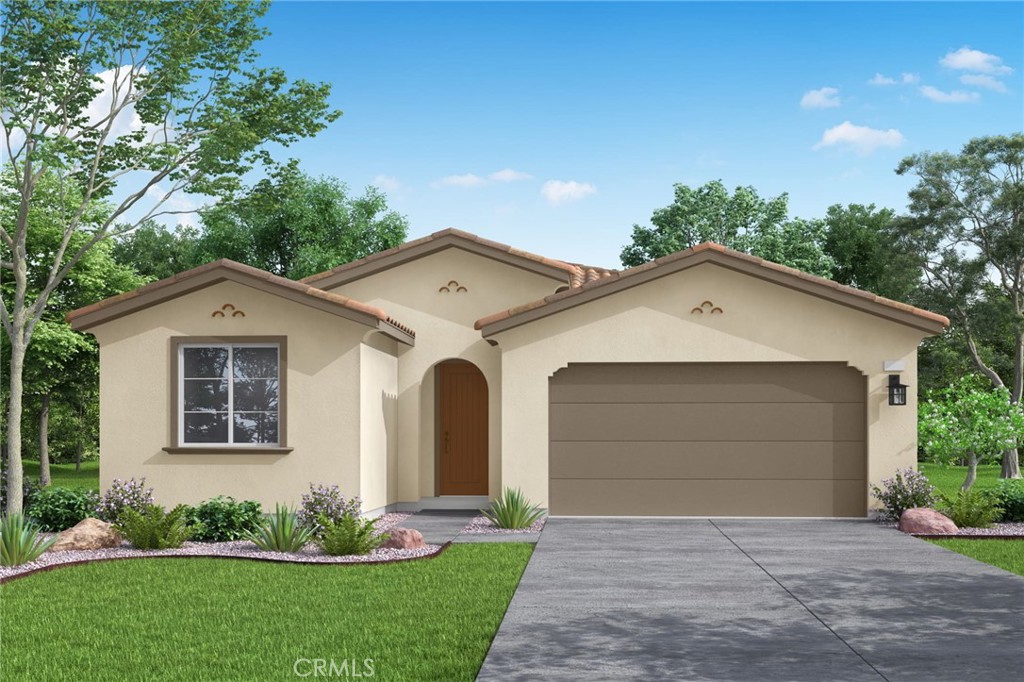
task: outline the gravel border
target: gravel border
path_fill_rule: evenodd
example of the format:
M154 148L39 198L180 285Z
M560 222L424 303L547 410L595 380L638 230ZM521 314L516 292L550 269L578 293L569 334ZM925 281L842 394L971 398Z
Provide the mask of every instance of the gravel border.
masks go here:
M522 529L506 529L497 527L486 517L482 515L477 515L460 532L460 534L494 534L511 535L533 533L539 533L544 527L547 517L545 516L541 518L529 527Z
M138 550L125 543L118 548L53 552L46 552L34 561L11 567L0 566L0 584L34 573L72 565L78 565L100 561L152 558L221 558L266 561L280 563L332 565L343 564L374 564L389 563L434 557L446 549L449 543L443 545L429 544L420 549L377 549L366 555L334 556L325 554L320 548L310 544L298 553L269 552L258 549L252 542L242 540L216 543L186 542L181 548L164 550ZM390 513L378 517L376 530L379 534L397 526L413 515L408 513Z
M1024 539L1024 523L1014 522L1016 523L996 523L988 528L960 528L957 533L934 534L911 534L916 537L929 538L953 538L982 539L989 538L1012 539ZM880 522L881 526L897 530L897 522Z

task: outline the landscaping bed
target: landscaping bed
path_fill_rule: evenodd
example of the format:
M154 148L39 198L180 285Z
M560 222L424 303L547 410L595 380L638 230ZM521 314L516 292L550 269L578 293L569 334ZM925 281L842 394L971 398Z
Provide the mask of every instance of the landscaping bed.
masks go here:
M249 540L224 542L186 542L181 548L158 550L141 550L133 548L126 542L117 548L89 550L49 551L42 554L36 560L15 566L0 566L0 581L41 570L53 568L57 566L115 559L166 557L210 557L248 559L293 563L339 564L344 563L377 563L406 560L433 556L443 548L439 545L430 545L417 549L392 549L378 548L365 555L331 556L314 544L309 544L298 552L292 553L265 551L260 549ZM412 515L407 513L391 513L379 517L374 532L383 533L398 526ZM55 534L41 534L48 537Z
M987 528L975 528L967 527L959 528L958 532L937 534L912 533L916 537L920 537L924 539L936 538L994 539L999 538L1024 539L1024 523L995 523ZM882 521L881 525L895 529L898 525L894 522L886 522Z
M539 519L528 527L520 529L501 528L496 525L486 517L482 515L478 515L471 520L463 529L460 533L467 534L518 534L539 533L543 528L546 521L546 516Z

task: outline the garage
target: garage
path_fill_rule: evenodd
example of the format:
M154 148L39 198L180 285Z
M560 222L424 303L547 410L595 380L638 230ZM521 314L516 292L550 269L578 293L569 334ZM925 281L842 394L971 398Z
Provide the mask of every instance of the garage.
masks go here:
M549 379L549 506L553 515L625 515L865 517L867 501L866 376L844 363L820 362L708 363L571 363Z

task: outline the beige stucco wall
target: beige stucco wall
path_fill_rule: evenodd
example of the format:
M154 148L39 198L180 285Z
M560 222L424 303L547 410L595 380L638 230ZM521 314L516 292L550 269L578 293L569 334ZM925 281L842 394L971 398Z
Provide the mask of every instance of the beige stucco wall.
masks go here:
M271 509L276 501L296 505L310 482L337 483L347 495L360 495L360 393L387 383L386 362L372 353L372 378L364 385L359 381L362 342L367 326L232 282L222 282L90 329L99 340L101 365L100 412L100 484L106 490L113 478L146 478L160 504L193 503L221 494L243 499L256 499ZM290 454L169 454L161 449L171 444L170 336L244 336L287 336L287 384L286 391L287 445L295 448ZM227 302L245 312L245 317L210 317ZM377 493L379 472L366 475ZM379 443L379 425L368 440Z
M924 332L712 264L702 264L495 335L502 353L502 483L520 487L531 499L546 506L548 497L548 378L570 362L703 362L844 361L860 370L868 378L868 480L876 483L899 468L916 466L916 350ZM884 360L904 360L903 382L909 384L908 405L899 407L887 405L887 373L882 370ZM706 300L723 309L723 314L690 314Z
M379 511L389 503L389 473L397 464L398 441L397 404L398 359L396 353L396 342L388 339L378 332L369 332L367 340L360 348L360 488L364 512Z
M553 293L564 282L456 248L450 248L337 287L330 290L379 307L417 332L415 347L399 347L398 380L398 448L395 490L389 494L388 503L416 503L422 498L435 496L435 396L434 367L441 361L458 358L472 362L482 371L488 384L489 406L489 489L492 496L501 490L501 391L502 377L500 352L484 340L472 325L482 316ZM447 294L438 290L453 281L457 282ZM458 286L466 287L467 291L457 292Z

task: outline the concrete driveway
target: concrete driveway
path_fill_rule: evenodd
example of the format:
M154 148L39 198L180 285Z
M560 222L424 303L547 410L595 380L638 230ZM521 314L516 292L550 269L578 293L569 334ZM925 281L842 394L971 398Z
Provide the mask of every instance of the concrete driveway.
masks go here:
M814 682L856 680L999 681L1024 679L1024 579L870 522L832 520L554 519L549 521L480 672L479 680L778 680Z

